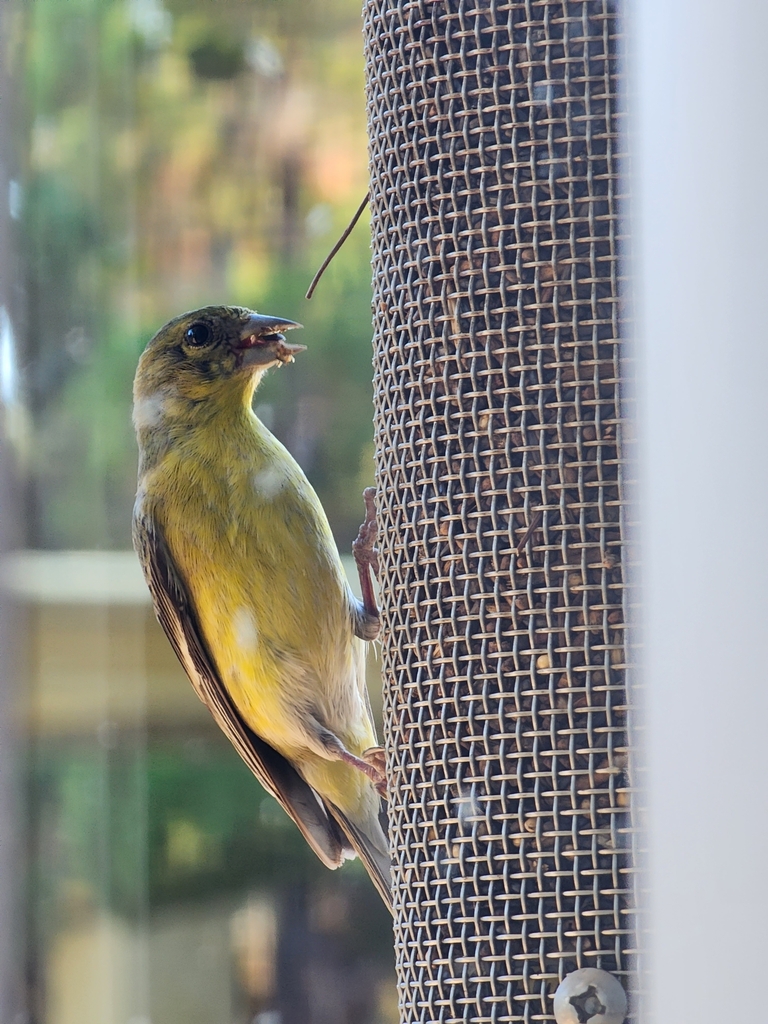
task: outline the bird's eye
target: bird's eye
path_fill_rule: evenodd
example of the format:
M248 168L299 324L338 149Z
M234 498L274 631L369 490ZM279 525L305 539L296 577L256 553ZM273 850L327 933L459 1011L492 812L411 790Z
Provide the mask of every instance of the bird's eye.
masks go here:
M202 322L196 322L190 326L186 333L186 341L188 345L195 346L205 346L211 341L211 331L209 326Z

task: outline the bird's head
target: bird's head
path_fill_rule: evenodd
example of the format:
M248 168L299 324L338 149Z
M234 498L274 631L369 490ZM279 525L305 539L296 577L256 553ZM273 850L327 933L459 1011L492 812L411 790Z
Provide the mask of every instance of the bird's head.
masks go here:
M306 346L286 342L283 332L302 325L290 320L263 315L241 307L210 306L175 317L158 331L148 344L140 359L134 383L134 419L137 430L158 425L167 418L185 418L184 413L194 409L212 413L218 408L234 408L250 402L260 377L269 367L289 362Z

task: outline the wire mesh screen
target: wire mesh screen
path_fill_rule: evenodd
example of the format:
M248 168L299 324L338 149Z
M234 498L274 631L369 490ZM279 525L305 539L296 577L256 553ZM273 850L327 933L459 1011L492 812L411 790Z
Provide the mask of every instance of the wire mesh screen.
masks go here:
M561 977L579 966L603 967L628 985L634 939L629 842L625 679L618 243L617 25L615 8L605 0L367 0L365 10L373 237L377 465L396 921L396 942L402 1021L552 1021L552 996Z

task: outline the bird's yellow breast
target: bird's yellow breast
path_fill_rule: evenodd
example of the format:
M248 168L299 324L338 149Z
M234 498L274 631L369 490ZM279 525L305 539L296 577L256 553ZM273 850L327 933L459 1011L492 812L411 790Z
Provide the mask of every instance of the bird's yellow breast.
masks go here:
M355 683L359 642L354 638L347 584L326 516L311 486L288 452L249 415L219 432L194 433L170 449L142 483L177 567L188 586L203 635L222 679L244 718L258 734L292 760L308 756L300 724L301 714L317 714L326 721L336 713L346 733L338 738L357 753L376 742L366 713L361 714L359 685Z

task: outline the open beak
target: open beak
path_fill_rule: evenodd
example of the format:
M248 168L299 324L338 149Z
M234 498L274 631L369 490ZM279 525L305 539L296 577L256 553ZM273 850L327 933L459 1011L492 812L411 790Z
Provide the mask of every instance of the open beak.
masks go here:
M277 362L282 363L291 362L296 354L306 349L305 345L287 343L282 332L303 327L299 323L282 318L268 316L254 313L250 315L243 325L239 339L238 351L243 352L243 365L252 366L269 364Z

